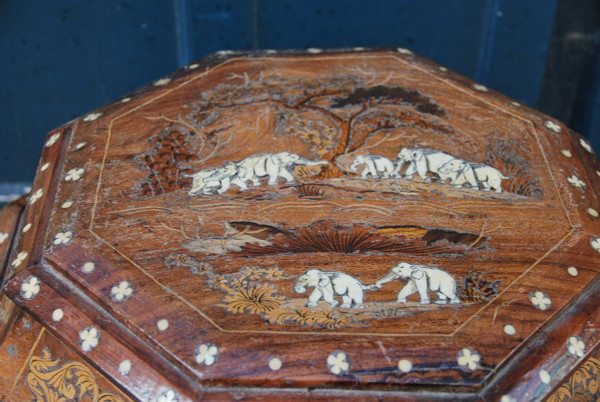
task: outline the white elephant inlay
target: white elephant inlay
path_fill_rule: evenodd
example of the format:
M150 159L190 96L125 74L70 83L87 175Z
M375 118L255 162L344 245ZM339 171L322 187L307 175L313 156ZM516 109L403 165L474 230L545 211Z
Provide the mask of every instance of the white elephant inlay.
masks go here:
M455 159L453 156L439 151L426 149L402 148L398 154L396 159L397 165L395 171L396 175L405 163L409 164L404 175L409 180L413 178L415 171L423 179L430 182L431 178L427 176L427 173L435 174L440 177L442 182L446 180L446 176L439 171L440 167L451 160Z
M357 171L358 167L362 165L365 166L361 174L362 178L366 179L369 174L374 178L378 178L380 173L382 174L383 178L387 178L393 175L395 171L395 167L393 162L387 158L377 155L358 155L353 160L350 166L350 170L354 172Z
M455 279L448 273L436 267L402 262L392 268L387 275L380 279L373 285L369 286L368 289L372 290L381 288L385 284L396 279L401 279L407 281L406 285L399 291L397 298L397 303L407 303L407 297L417 292L419 293L421 304L430 304L429 291L436 294L438 298L436 304L445 304L449 301L451 303L460 303L457 293L457 287Z
M501 184L503 179L509 179L509 177L505 177L500 171L488 165L476 163L470 163L460 159L454 159L445 163L439 170L442 174L446 174L450 176L450 182L456 187L460 187L466 184L475 189L479 189L479 184L481 184L484 191L489 191L493 189L498 193L502 192Z
M308 287L314 287L314 288L308 299L307 307L316 307L321 298L332 307L338 306L339 302L333 298L337 295L342 296L342 305L339 307L348 308L354 307L360 309L364 308L364 290L370 288L365 286L357 279L344 273L336 272L327 272L316 269L309 269L297 278L293 288L296 293L302 293L306 292Z

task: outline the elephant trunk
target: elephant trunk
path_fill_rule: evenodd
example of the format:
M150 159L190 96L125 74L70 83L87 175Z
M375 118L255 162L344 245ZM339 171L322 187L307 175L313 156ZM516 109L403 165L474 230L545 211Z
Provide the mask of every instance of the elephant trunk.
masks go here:
M297 293L304 293L306 292L306 288L304 286L295 284L293 290Z
M390 270L384 277L378 280L375 284L377 287L381 287L382 285L387 283L400 277L399 276L396 272L395 272L392 270Z

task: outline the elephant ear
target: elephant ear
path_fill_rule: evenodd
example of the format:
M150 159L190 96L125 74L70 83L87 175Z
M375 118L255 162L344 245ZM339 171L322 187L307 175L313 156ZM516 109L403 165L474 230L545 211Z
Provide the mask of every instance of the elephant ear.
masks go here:
M326 287L330 285L331 283L331 282L328 276L324 275L319 278L318 285L321 287Z
M422 159L423 155L422 153L417 151L413 151L412 154L412 158L416 160Z
M416 268L415 270L414 268L411 274L411 277L416 280L422 279L425 275L425 273L422 269Z

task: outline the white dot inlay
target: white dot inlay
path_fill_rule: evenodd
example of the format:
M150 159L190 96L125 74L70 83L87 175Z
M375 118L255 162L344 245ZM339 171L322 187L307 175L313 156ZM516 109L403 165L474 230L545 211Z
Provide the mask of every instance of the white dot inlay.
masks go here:
M488 92L488 88L485 86L480 84L474 83L476 84L472 84L472 88L478 91L483 92Z
M541 380L544 384L549 384L551 380L550 374L545 370L543 369L539 371L539 376Z
M169 325L169 323L167 319L160 319L157 323L157 327L159 330L160 331L164 331L168 329Z
M99 112L97 113L91 113L86 116L85 116L83 120L87 122L96 120L97 119L103 115L103 114Z
M508 335L513 335L517 332L516 331L513 325L507 324L504 327L504 332Z
M64 312L62 309L58 308L59 309L55 309L52 314L52 320L56 322L59 322L64 316Z
M401 372L406 373L410 372L412 369L412 362L409 360L405 359L401 359L398 363L398 367Z
M318 48L308 48L307 51L308 53L317 54L322 52L322 50Z
M520 107L522 105L518 102L514 101L510 103L512 104L512 105L516 107Z
M576 267L571 266L567 268L567 270L568 274L572 276L576 276L578 275L578 271Z
M560 151L562 152L561 153L565 156L570 158L571 156L572 158L572 153L568 150L564 149Z
M560 125L552 121L546 121L544 124L548 129L553 131L557 133L562 131L562 129Z
M1 232L0 235L0 244L4 243L8 238L9 237L9 233L5 232Z
M45 147L49 147L56 143L60 137L60 132L57 132L52 135L45 144Z
M153 83L154 86L164 86L170 83L171 81L171 79L169 78L163 78L158 80Z
M81 142L75 145L73 149L75 151L77 151L83 148L87 145L87 142L83 141L84 142Z
M46 163L45 164L41 166L40 171L44 171L48 168L50 164L48 162Z
M276 358L271 358L269 362L269 368L273 371L277 371L281 369L282 365L282 361L278 358L274 357Z
M125 99L124 97L121 101L121 103L126 103L132 100L130 99L132 98L127 97Z
M405 48L397 48L397 51L402 54L411 55L414 53L410 50Z
M199 66L199 64L192 64L187 67L187 68L191 70L197 69Z
M126 359L121 362L118 369L119 373L123 375L127 375L130 371L132 366L132 364L130 360Z
M27 223L22 230L23 233L25 233L31 229L32 225L31 223Z
M61 208L65 209L70 208L73 204L73 202L71 201L67 201L62 204L61 203Z
M440 71L447 72L448 70L449 69L443 66L440 66L439 69Z
M580 139L580 145L589 153L593 153L593 149L589 143L583 139Z
M595 218L599 216L598 212L594 209L593 208L589 208L588 207L587 212L590 216L595 217Z
M83 264L82 268L81 268L84 273L92 273L95 269L95 264L92 262L85 262L87 263Z

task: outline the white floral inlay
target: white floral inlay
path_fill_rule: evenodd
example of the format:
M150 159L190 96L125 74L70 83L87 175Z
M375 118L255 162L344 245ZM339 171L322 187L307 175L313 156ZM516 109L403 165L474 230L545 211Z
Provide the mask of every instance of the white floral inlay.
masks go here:
M412 362L409 360L405 359L401 359L398 363L398 368L401 372L406 373L410 372L412 369Z
M480 84L475 83L477 84L472 84L472 88L478 91L483 92L487 92L488 90L489 89L485 86Z
M76 151L80 150L86 146L87 144L88 143L84 141L77 144L73 147L73 150Z
M534 291L529 294L529 298L532 304L537 308L541 310L546 310L550 308L551 306L551 300L549 296L545 293L541 291Z
M573 174L567 178L567 181L575 187L577 188L584 189L586 188L586 185L584 181L583 181L578 177L574 174Z
M61 203L61 208L65 209L70 208L73 204L73 202L71 201L67 201L62 204Z
M600 237L592 237L590 240L590 244L592 248L596 251L600 253Z
M349 358L345 352L341 351L334 351L328 356L327 361L327 366L329 371L333 374L338 375L342 375L346 374L349 370L351 366L351 362Z
M83 175L85 171L83 168L73 168L68 171L64 179L66 181L76 181L80 179Z
M200 364L205 364L203 365L209 366L213 364L217 361L219 353L218 347L213 344L202 344L197 347L195 357L196 362Z
M171 81L171 79L169 78L163 78L154 82L153 85L156 86L161 87L159 86L164 86L170 83Z
M503 395L500 400L500 402L516 402L516 400L509 395Z
M47 162L45 163L41 166L40 171L42 171L42 172L46 170L47 170L47 169L50 165L51 164Z
M510 103L512 104L512 105L516 107L520 107L522 105L518 102L514 101Z
M127 103L131 101L131 98L127 97L125 99L124 97L121 101L121 103Z
M31 223L28 223L23 227L22 232L25 233L29 231L31 229L32 225Z
M593 149L589 143L583 139L580 139L580 145L589 153L593 153Z
M158 401L159 402L177 402L179 401L179 397L176 391L172 389L168 389L159 396Z
M45 144L45 147L50 147L56 143L60 137L61 134L58 132L56 133L55 133L49 138Z
M187 66L187 69L192 70L197 69L199 66L199 64L193 63L195 64L191 64Z
M575 356L578 357L583 357L585 353L586 349L585 343L582 340L579 336L572 336L568 338L567 343L567 349L570 354Z
M567 268L567 270L568 274L572 276L576 276L578 275L578 271L576 267L571 266Z
M282 362L279 358L275 357L269 360L269 367L272 371L276 371L280 370L282 366Z
M591 216L595 218L599 216L598 211L592 208L588 208L586 212Z
M363 51L366 49L363 47L354 47L353 50L356 51Z
M542 369L539 373L539 376L543 384L549 384L551 380L551 376L550 375L546 370Z
M447 72L448 70L449 69L443 66L441 66L440 65L439 70L443 72Z
M114 301L119 302L123 302L129 299L133 293L133 289L131 285L128 281L122 281L111 288L111 296Z
M64 312L62 309L58 308L59 309L55 309L52 314L52 320L56 322L59 322L64 316Z
M562 129L560 125L554 122L550 121L545 121L544 125L545 125L548 129L558 133L562 131Z
M414 53L410 50L405 48L397 48L398 53L409 55L411 55Z
M39 293L41 281L37 277L33 276L28 276L23 282L20 289L20 293L22 297L28 300L32 299Z
M479 354L472 349L468 348L463 348L458 352L457 357L457 361L460 367L466 370L473 371L479 368L481 358Z
M55 235L53 242L56 245L66 244L70 242L72 239L72 232L70 231L66 231L64 232L60 232Z
M132 364L130 360L127 359L120 362L118 369L119 373L123 375L127 375L130 371L131 370Z
M4 243L8 238L9 237L9 233L5 232L0 232L0 244Z
M561 153L566 157L570 157L568 158L572 157L572 155L571 151L567 150L568 149L563 149L562 151L561 149Z
M87 122L96 120L97 119L103 115L102 113L98 112L96 113L91 113L86 116L85 116L83 120Z
M308 47L307 52L313 54L317 54L322 52L322 49L316 48L309 48Z
M29 203L30 205L33 204L43 196L44 191L43 189L39 189L29 196Z
M17 267L22 264L25 259L27 258L28 254L27 252L23 251L21 252L20 252L12 262L11 265L16 268Z
M79 333L79 343L82 350L87 352L92 350L98 345L100 336L98 329L91 327L87 327Z

